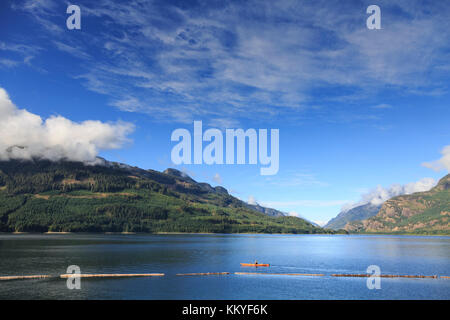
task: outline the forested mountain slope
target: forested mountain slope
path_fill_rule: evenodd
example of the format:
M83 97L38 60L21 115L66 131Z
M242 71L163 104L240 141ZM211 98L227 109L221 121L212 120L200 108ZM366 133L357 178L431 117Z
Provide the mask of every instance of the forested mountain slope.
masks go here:
M281 233L320 233L331 232L317 227L302 219L295 217L271 217L251 208L245 203L229 194L225 188L211 186L205 183L199 183L177 170L169 169L164 172L145 170L118 163L113 163L102 159L102 165L86 165L80 162L36 160L30 161L10 160L12 161L0 161L0 231L9 232L22 232L27 231L42 232L162 232Z

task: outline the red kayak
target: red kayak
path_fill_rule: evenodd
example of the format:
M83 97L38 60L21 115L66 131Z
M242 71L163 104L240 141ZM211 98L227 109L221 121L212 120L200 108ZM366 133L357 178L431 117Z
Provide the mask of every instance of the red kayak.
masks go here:
M252 263L240 263L242 267L268 267L271 265L267 264L262 264L256 263L258 264Z

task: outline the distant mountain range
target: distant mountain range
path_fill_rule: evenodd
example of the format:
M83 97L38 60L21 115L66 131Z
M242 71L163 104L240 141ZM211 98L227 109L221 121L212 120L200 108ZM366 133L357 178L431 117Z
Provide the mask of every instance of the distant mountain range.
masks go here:
M263 213L269 216L273 217L277 217L290 216L288 213L271 208L264 207L258 204L259 203L253 204L251 204L247 203L247 206L252 209ZM300 216L299 218L300 218L317 227L321 227L318 224L312 221Z
M346 224L344 228L350 232L383 233L400 233L429 234L450 234L450 174L441 179L437 185L429 191L423 192L419 192L407 195L403 195L392 198L384 202L377 214L367 219L359 221L351 221Z
M286 215L280 211L256 205L250 205L230 195L225 188L197 182L186 174L175 169L168 169L163 172L142 169L124 164L98 159L97 165L86 165L80 162L61 161L55 162L44 160L21 161L17 160L0 161L0 231L11 232L194 232L221 233L334 233L329 230L322 229L303 219Z
M361 205L345 211L340 212L337 216L329 221L323 228L328 228L336 230L341 229L345 227L347 223L354 221L360 220L364 220L376 215L380 209L382 205L374 205L370 203L366 203L368 204Z

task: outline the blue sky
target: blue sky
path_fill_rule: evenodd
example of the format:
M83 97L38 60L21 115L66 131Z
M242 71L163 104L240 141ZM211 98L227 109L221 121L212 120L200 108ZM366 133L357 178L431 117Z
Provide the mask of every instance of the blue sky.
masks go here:
M421 164L440 159L443 148L450 143L449 73L450 69L450 6L443 1L205 1L74 1L81 9L81 30L67 30L66 25L68 2L52 0L30 1L7 1L0 3L0 85L15 105L45 119L59 115L77 123L88 120L98 120L104 123L131 123L135 127L124 147L100 152L107 159L158 170L174 166L170 159L172 131L177 128L193 129L193 120L202 120L205 128L275 128L280 130L280 170L276 176L260 176L258 165L185 165L178 167L200 181L223 185L239 198L247 201L250 197L263 204L321 222L334 217L345 203L359 201L361 195L378 185L407 184L427 177L438 179L448 172L447 162L435 170ZM368 30L366 9L372 3L381 7L381 30Z

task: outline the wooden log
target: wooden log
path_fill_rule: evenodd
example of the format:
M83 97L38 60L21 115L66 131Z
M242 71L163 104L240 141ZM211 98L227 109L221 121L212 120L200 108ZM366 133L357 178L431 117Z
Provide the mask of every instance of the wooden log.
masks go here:
M0 276L0 280L13 280L30 279L36 279L49 278L53 276L49 275L23 275L21 276Z
M382 278L437 278L437 275L428 276L422 275L392 275L382 274L378 276ZM368 274L331 274L331 276L336 277L374 277L374 275Z
M178 274L175 275L179 276L192 276L207 275L205 276L212 275L226 275L231 274L228 272L210 272L206 273L192 273Z
M236 275L276 275L295 276L324 276L324 274L311 274L293 273L275 273L257 272L235 272Z
M112 277L148 277L159 276L163 276L166 274L162 273L151 273L149 274L64 274L60 275L60 278L65 278L78 277L83 278Z

